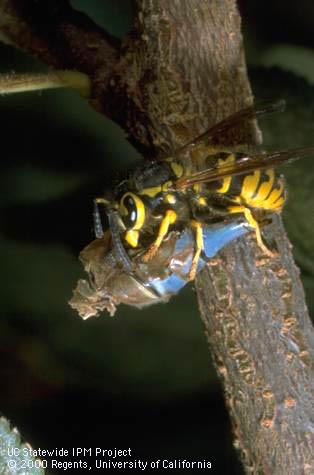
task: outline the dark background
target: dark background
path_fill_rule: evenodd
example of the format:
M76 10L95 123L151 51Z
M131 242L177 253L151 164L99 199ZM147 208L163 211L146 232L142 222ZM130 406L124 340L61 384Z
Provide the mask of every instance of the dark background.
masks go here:
M1 381L0 410L33 446L42 448L73 447L131 448L133 459L183 459L212 461L213 473L242 474L233 449L229 423L219 383L212 367L192 284L167 305L139 311L121 307L113 319L106 315L83 322L67 303L78 278L83 272L77 257L79 252L92 238L92 200L108 187L117 174L138 160L139 156L128 144L119 128L92 110L85 101L72 92L58 90L41 93L32 93L0 98L1 144L1 228L0 239L1 266L0 373ZM279 0L268 2L242 0L240 4L251 79L257 100L286 98L288 111L262 121L266 147L281 148L314 144L314 58L313 45L314 3L302 0L295 4ZM284 216L305 287L310 310L314 311L314 217L314 181L313 158L287 168L290 197ZM72 0L74 6L87 12L110 32L122 38L132 27L131 1ZM0 44L1 72L45 70L41 65L23 53Z

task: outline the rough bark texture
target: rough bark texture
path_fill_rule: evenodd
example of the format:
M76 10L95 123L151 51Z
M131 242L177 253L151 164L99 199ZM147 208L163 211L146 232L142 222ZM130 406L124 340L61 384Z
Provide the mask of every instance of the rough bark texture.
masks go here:
M197 281L197 288L201 312L217 369L224 381L226 399L234 429L235 444L241 451L247 472L270 474L313 474L313 357L314 339L313 328L307 312L298 270L294 263L289 242L280 221L276 221L267 232L279 251L278 259L265 259L250 239L224 251L214 265L204 271Z
M54 66L74 67L90 74L94 84L93 105L123 126L139 149L150 155L163 154L192 138L222 118L249 104L252 100L244 59L239 14L234 0L137 0L136 5L135 29L119 52L119 45L90 22L70 11L66 1L41 2L45 7L38 9L38 2L27 0L0 0L1 28L10 40ZM197 278L196 284L201 312L217 369L222 379L236 439L235 444L239 448L246 472L270 474L314 474L313 412L314 406L313 380L314 334L306 309L298 271L293 261L291 247L280 222L276 221L267 231L268 238L279 251L278 257L270 259L262 255L253 237L242 240L225 250L215 262ZM257 130L252 124L239 128L230 135L221 138L222 143L257 143L260 137ZM49 19L49 29L37 28ZM54 16L48 13L52 5L57 6ZM37 15L24 14L34 7ZM79 41L78 31L84 35L84 42ZM97 51L96 60L92 53L94 47Z

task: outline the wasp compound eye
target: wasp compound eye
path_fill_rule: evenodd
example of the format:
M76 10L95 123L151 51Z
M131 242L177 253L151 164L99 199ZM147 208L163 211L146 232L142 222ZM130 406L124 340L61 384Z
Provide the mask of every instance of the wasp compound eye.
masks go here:
M140 230L145 222L145 207L143 201L135 194L130 192L126 192L122 197L120 203L120 210L121 216L125 225L127 229L132 230Z

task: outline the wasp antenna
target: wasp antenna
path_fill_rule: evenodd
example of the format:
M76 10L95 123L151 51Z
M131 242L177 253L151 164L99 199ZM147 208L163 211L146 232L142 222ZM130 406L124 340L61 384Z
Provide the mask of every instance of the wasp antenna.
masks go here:
M90 97L91 86L90 79L86 74L76 71L64 70L57 70L55 71L51 71L47 73L26 73L20 74L14 73L0 74L0 94L10 94L23 92L38 91L47 89L64 88L71 88L79 92L82 97Z
M130 258L125 249L121 240L120 234L121 228L119 224L118 216L116 211L111 209L106 211L107 213L112 240L114 250L117 258L121 263L124 269L128 273L132 273L133 269L133 265Z
M94 204L93 217L94 227L94 231L96 238L101 239L104 235L101 218L97 201L95 199Z

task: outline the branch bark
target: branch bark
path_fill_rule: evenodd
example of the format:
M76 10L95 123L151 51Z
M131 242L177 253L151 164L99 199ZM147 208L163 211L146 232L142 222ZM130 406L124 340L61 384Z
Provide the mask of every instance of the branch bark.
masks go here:
M14 41L53 66L75 68L90 75L94 84L93 106L120 124L140 150L151 156L168 152L202 132L222 118L251 103L252 97L244 58L239 14L234 0L137 0L134 31L120 48L117 42L89 22L77 22L77 14L70 11L65 1L51 2L59 7L50 22L49 33L34 27L33 21L19 6L39 3L28 0L0 0L0 12L5 8L13 26L1 29ZM235 444L240 451L246 472L270 474L314 474L313 412L314 404L313 380L314 334L307 312L298 270L294 263L289 243L279 218L267 230L267 236L278 249L278 257L270 259L262 255L253 237L241 240L226 249L197 279L196 285L201 313L217 370L222 379L235 436ZM260 138L255 124L245 124L221 139L221 144L241 143L256 144ZM95 53L88 38L95 38L97 58L89 58ZM44 9L37 11L36 24ZM83 30L85 40L82 46L80 36Z

